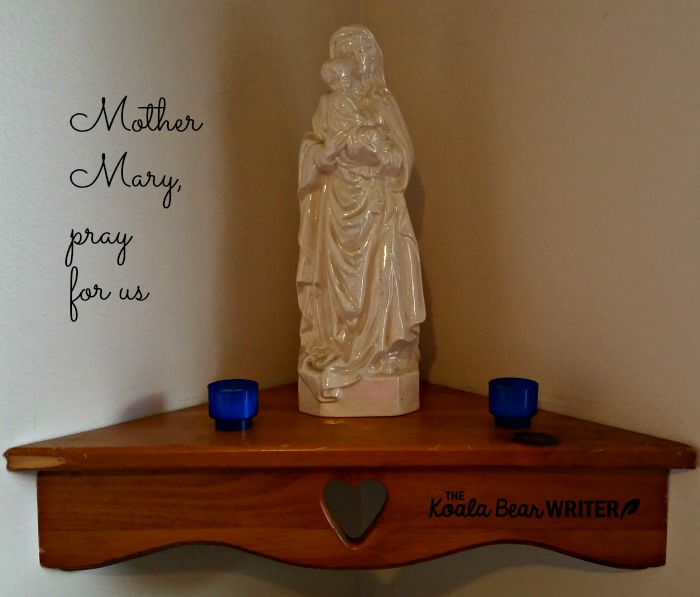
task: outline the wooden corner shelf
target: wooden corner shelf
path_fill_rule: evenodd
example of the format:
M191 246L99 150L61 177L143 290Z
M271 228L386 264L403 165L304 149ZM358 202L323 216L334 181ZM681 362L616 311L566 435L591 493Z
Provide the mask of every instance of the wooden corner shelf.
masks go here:
M495 427L484 397L425 383L421 388L421 411L395 418L325 419L298 413L296 385L262 391L255 426L246 432L217 432L203 405L56 439L13 448L5 454L10 471L38 471L40 563L51 568L78 569L98 567L180 544L205 543L235 547L281 561L304 566L355 569L400 566L495 542L532 544L605 565L628 568L656 567L665 563L668 471L695 467L695 451L686 445L540 410L530 432L555 436L557 445L524 445L515 441L515 432ZM358 539L350 539L332 515L324 498L325 487L338 480L355 487L367 480L379 481L386 490L386 499L373 524Z

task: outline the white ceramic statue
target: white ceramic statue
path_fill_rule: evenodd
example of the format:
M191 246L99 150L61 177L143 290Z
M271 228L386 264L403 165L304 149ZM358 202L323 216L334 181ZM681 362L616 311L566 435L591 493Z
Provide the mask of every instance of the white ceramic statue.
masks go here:
M397 104L385 83L381 50L369 29L354 24L340 29L330 39L330 59L322 66L322 77L331 89L322 97L312 121L313 131L305 135L300 149L298 194L301 209L300 256L297 278L298 299L301 312L299 371L299 405L301 412L330 417L399 415L419 409L418 370L419 324L426 318L417 243L403 197L413 164L413 147Z

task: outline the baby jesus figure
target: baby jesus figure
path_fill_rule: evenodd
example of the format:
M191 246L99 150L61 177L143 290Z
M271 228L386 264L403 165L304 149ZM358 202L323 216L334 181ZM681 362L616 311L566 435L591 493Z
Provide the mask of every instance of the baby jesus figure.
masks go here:
M360 100L352 97L351 82L352 63L347 60L337 59L326 62L322 69L322 78L331 89L327 105L328 114L327 123L336 123L340 129L336 131L326 131L326 157L330 160L335 159L345 150L346 156L355 163L370 166L376 166L382 163L381 156L391 151L391 142L386 127L375 121L367 111L359 108Z

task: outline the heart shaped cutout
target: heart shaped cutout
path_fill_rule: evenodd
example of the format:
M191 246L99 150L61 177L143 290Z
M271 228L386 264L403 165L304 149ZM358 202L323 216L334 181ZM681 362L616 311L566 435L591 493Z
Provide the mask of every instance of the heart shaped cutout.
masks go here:
M322 503L323 510L331 526L344 544L348 545L356 545L363 541L380 516L386 503L388 493L384 485L377 480L368 479L355 486L343 480L334 480L328 483L324 489Z

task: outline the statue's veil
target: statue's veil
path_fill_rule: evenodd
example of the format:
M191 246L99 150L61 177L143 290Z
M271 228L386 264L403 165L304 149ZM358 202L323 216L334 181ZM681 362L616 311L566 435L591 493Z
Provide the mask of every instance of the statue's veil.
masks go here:
M386 85L384 73L383 58L382 52L371 31L365 27L360 25L351 25L342 27L333 34L330 41L330 59L336 59L348 55L341 49L348 41L354 38L362 38L369 42L372 48L375 58L375 69L373 75L373 79L376 84Z

